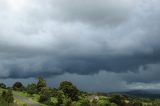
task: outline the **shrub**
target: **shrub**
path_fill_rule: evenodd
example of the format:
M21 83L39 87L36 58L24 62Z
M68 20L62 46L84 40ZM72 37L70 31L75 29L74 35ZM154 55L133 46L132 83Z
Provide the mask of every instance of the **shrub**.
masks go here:
M64 106L71 106L72 102L73 101L69 98L70 99L66 98L64 100Z
M0 88L6 89L6 85L4 83L0 83Z
M7 93L6 91L3 91L1 96L5 98L6 97Z
M51 100L51 95L50 97L51 93L50 95L50 90L46 87L41 89L39 102L47 104L50 104Z
M111 103L111 106L119 106L117 104L113 103Z
M89 100L85 98L85 99L80 100L80 106L91 106L90 103L90 101Z
M116 103L118 106L122 106L124 100L123 96L119 95L114 95L110 98L110 102Z
M105 100L98 100L97 102L97 106L111 106L111 103L109 101Z
M27 93L31 95L37 93L37 88L36 84L32 83L33 84L28 84L27 88L25 89L27 89Z
M39 102L44 103L46 103L50 101L50 97L48 95L42 94L40 96Z
M2 94L4 99L8 104L13 103L14 100L13 95L11 90L6 91L8 92L3 92Z

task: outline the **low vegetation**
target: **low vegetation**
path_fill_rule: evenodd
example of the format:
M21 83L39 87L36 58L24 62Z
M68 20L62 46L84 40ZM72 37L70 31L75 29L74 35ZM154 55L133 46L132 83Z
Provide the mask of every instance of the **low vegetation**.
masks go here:
M0 83L0 106L29 106L28 104L13 96L15 94L21 97L25 97L32 101L39 103L40 103L41 106L160 106L160 100L158 99L142 98L134 97L126 95L118 94L110 94L98 93L96 94L84 92L80 90L74 85L70 82L69 81L65 81L61 82L58 88L52 88L48 87L45 80L41 77L39 77L37 83L33 83L29 84L25 87L21 82L15 82L12 87L5 87L7 86L3 83Z

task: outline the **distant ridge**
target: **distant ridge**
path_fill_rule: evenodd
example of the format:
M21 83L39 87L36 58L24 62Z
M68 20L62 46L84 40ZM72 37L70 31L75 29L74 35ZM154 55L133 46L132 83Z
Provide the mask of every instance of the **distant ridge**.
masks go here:
M160 98L160 90L158 89L146 89L144 90L141 89L137 90L133 90L121 93L124 94L126 94L131 96L142 97L156 98Z

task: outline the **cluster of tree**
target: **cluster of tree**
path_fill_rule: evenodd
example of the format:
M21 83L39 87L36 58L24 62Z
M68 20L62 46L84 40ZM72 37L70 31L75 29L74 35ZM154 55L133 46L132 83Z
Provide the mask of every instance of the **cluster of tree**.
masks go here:
M8 106L15 101L14 100L13 94L11 89L6 90L8 91L5 90L2 92L1 97L8 105Z
M37 83L33 83L29 84L25 87L21 82L15 82L11 88L7 90L3 91L2 95L1 95L8 104L12 103L14 99L11 89L19 91L27 92L31 97L33 94L37 94L40 96L38 101L49 106L158 106L160 105L154 105L159 103L158 102L154 102L154 103L150 104L145 104L147 105L142 104L142 102L143 100L133 98L129 96L125 95L109 95L98 93L97 96L93 97L93 99L90 99L89 96L94 94L91 94L81 91L74 85L70 82L69 81L65 81L61 82L58 88L52 88L48 87L46 81L41 77L39 77ZM3 83L0 83L0 88L6 89L6 85ZM54 98L56 98L56 102L52 100Z
M119 106L143 106L142 102L140 101L134 100L133 98L126 95L112 95L109 100L111 102L115 103Z
M71 82L65 81L61 82L59 87L57 88L49 88L47 85L45 80L41 77L39 77L38 80L38 82L36 83L29 84L25 87L21 82L15 82L12 87L13 90L18 91L22 91L26 92L32 96L34 94L38 94L40 95L39 102L44 103L42 104L53 105L59 106L63 104L68 104L74 101L78 101L79 100L80 92L77 88L77 87L72 84ZM53 97L57 98L57 103L52 103L51 98Z
M71 104L71 102L76 101L78 101L79 100L80 92L77 88L77 87L72 84L71 82L65 81L61 82L59 87L57 88L51 88L47 87L46 81L42 78L40 77L38 82L37 85L37 93L41 94L40 95L40 97L39 102L44 103L48 105L59 106L63 105L66 106L70 106ZM56 104L51 101L51 98L53 97L57 98L57 102Z

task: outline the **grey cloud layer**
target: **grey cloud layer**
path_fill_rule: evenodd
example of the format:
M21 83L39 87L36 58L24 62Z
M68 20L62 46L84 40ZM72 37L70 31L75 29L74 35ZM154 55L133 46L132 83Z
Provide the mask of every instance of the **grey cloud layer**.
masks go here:
M160 13L159 0L94 0L78 1L72 0L31 0L15 0L14 2L11 0L0 0L0 67L0 78L24 78L35 77L40 75L49 76L55 76L67 73L74 73L82 75L92 75L97 73L101 70L105 70L109 72L119 73L128 72L132 72L120 77L127 82L141 82L146 83L159 81L157 76L159 67L160 57L160 42L159 44L160 36L160 29L159 31L160 23ZM140 66L146 67L150 64L156 64L142 70L138 70ZM149 80L148 80L141 74L150 75ZM137 77L136 80L133 78Z

